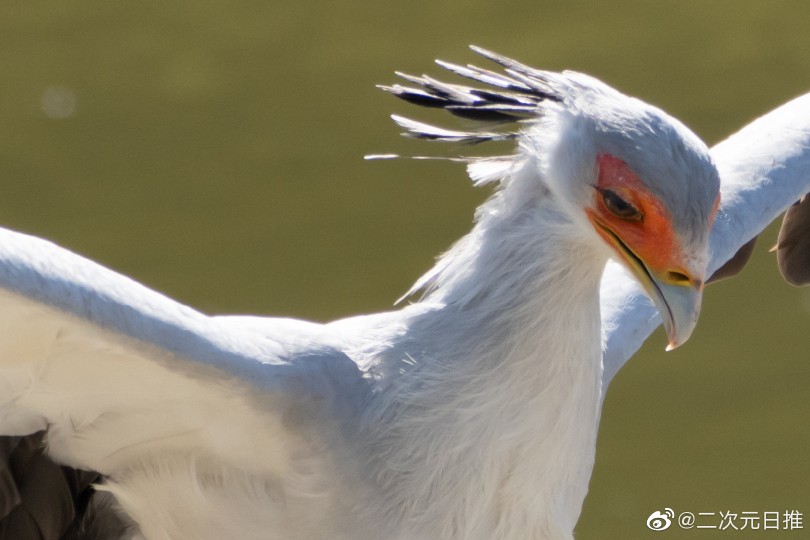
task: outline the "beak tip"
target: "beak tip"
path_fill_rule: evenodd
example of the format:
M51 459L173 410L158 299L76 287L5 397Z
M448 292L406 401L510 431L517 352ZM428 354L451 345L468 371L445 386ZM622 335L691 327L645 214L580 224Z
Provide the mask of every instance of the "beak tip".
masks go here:
M688 340L690 336L686 335L688 336L671 337L668 339L668 343L665 349L666 352L670 352L683 345Z
M689 325L681 325L680 330L676 330L673 322L668 321L668 325L665 321L665 326L667 333L668 344L665 349L666 352L670 352L686 343L690 338L696 322L694 318Z
M662 316L663 324L667 334L668 344L665 350L669 352L679 347L689 340L697 323L702 297L702 289L698 287L688 287L656 283L656 289L659 294L653 297Z

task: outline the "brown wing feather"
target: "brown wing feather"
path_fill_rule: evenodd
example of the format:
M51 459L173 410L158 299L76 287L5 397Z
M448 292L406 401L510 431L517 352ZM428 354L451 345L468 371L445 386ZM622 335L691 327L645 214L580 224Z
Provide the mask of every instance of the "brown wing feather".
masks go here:
M44 454L43 431L24 437L0 437L0 540L63 540L96 539L113 540L126 530L123 522L112 509L102 512L86 513L89 508L97 506L94 500L96 496L91 484L100 479L98 474L57 465ZM105 523L104 531L88 521L88 516Z
M739 248L735 255L716 271L712 275L706 282L708 284L735 276L740 272L747 263L752 254L758 238L756 236Z
M797 286L810 285L810 193L787 210L778 238L776 249L777 253L777 260L780 271L788 283Z

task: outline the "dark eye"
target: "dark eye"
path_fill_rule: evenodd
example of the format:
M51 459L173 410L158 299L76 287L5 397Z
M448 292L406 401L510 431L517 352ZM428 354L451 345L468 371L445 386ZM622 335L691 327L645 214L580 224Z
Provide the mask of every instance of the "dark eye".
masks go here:
M622 198L614 192L609 190L600 190L604 203L608 210L616 216L622 219L634 221L639 221L643 217L640 211L630 203Z

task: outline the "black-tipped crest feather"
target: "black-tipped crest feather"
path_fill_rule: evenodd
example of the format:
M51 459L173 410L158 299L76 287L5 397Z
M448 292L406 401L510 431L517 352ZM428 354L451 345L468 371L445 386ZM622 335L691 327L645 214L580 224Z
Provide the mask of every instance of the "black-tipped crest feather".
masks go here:
M472 45L472 50L505 68L503 73L498 73L470 65L464 66L437 60L438 65L460 76L495 88L479 88L439 81L427 75L417 76L396 72L398 76L415 87L398 84L377 86L409 103L431 108L442 108L454 115L485 124L496 125L525 121L537 117L545 100L561 101L562 97L548 80L548 73L534 69L509 58ZM519 131L466 131L450 130L396 116L394 120L404 129L406 136L423 139L464 143L476 143L514 139Z

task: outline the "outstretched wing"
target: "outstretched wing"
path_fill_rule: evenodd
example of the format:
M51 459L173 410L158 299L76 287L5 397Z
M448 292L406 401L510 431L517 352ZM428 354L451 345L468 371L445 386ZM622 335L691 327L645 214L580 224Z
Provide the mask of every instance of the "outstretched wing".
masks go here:
M791 101L756 120L712 149L711 153L720 173L722 202L710 238L712 253L710 274L719 268L783 212L810 191L810 93ZM611 263L606 270L601 286L604 351L603 389L616 373L660 323L660 318L655 308L635 282L624 275L623 268ZM792 232L798 227L799 218L790 224Z
M357 366L327 338L320 325L277 321L278 331L270 332L273 321L265 321L261 330L231 318L209 317L173 301L107 269L45 241L0 228L0 435L25 435L45 430L50 455L58 462L112 476L153 459L158 464L175 456L193 456L199 462L211 460L262 478L283 478L303 441L312 440L312 431L320 437L333 430L319 431L318 422L340 425L334 417L349 417L364 388Z

